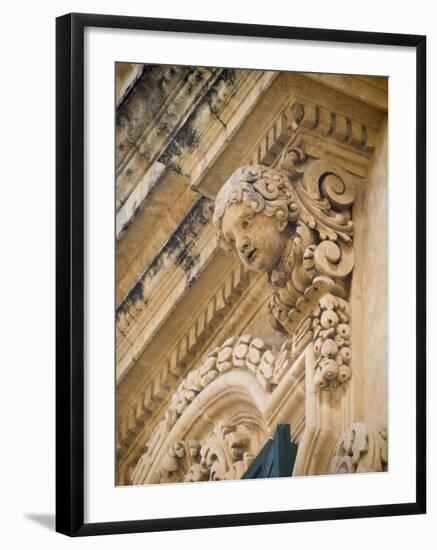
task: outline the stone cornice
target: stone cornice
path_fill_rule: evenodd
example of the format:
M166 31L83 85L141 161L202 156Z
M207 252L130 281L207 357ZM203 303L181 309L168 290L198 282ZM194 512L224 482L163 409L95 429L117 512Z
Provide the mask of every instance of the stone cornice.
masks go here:
M213 81L217 70L204 68L172 67L148 65L127 98L117 112L116 191L117 211L123 205L146 171L170 141L175 139L174 133L182 127L196 106L200 95L204 95Z
M311 73L306 73L307 76L323 84L366 103L371 106L386 111L388 110L388 80L384 77L375 77L339 75L330 75Z
M135 147L131 146L128 154L121 159L117 171L117 195L119 203L116 221L116 230L117 238L121 235L150 191L163 177L166 171L171 170L189 177L192 184L208 166L259 98L260 93L272 80L276 74L239 70L232 71L224 69L208 76L208 81L204 82L204 75L195 85L203 92L199 96L192 92L187 96L186 84L179 84L184 87L177 93L182 95L187 105L181 110L185 113L183 117L164 115L172 120L172 124L153 119L137 139ZM176 112L180 109L171 95L165 101L159 112L167 113L165 105L170 102ZM122 136L117 136L117 147L123 146ZM199 153L201 157L201 171L199 171ZM204 151L210 152L205 158ZM192 176L194 169L196 174Z
M144 70L145 66L144 64L132 63L116 63L115 68L116 92L116 104L118 109L126 98L138 79L140 78Z
M117 256L116 260L117 270L116 301L118 305L137 282L138 278L182 222L184 214L189 211L198 199L198 194L191 190L210 168L221 151L229 146L229 141L242 122L274 79L277 73L237 71L235 78L216 78L208 90L196 104L192 106L192 113L174 134L171 144L159 153L134 188L117 214ZM167 214L164 220L160 214L166 207ZM140 172L143 168L137 167L135 173ZM192 136L188 140L183 137Z
M194 282L199 273L211 259L217 249L214 231L208 221L208 199L201 199L187 216L179 230L167 244L139 280L128 296L118 308L116 321L117 331L117 382L121 379L146 346L166 318L176 306L188 287Z
M296 96L282 111L251 153L250 164L260 164L268 166L276 166L285 147L298 142L300 147L305 148L306 153L317 158L334 159L351 172L362 177L366 175L370 159L376 144L376 130L355 119L303 99Z
M225 150L214 166L212 174L206 173L202 180L194 187L204 195L214 198L221 184L241 165L255 163L275 167L286 144L301 138L308 147L308 153L316 158L336 159L344 168L361 177L366 177L370 157L375 145L375 136L385 115L381 110L369 105L364 105L354 97L339 93L314 79L302 74L280 73L266 91L254 110L233 138L232 146ZM304 109L304 125L293 109L299 110L298 104ZM312 108L314 119L310 124ZM330 126L331 118L334 126Z
M138 281L146 269L153 264L155 258L161 252L172 235L176 233L187 215L199 199L199 195L190 190L187 178L170 170L158 186L157 184L147 198L147 207L140 208L132 219L129 227L117 241L116 250L116 301L117 307L121 304ZM161 212L167 206L167 215L162 217Z

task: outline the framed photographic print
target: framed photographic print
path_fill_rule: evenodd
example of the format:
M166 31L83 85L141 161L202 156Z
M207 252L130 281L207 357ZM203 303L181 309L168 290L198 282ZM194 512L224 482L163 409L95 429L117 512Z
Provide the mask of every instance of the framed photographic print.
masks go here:
M69 13L57 19L57 531L73 536L425 513L425 473L425 37L419 36Z

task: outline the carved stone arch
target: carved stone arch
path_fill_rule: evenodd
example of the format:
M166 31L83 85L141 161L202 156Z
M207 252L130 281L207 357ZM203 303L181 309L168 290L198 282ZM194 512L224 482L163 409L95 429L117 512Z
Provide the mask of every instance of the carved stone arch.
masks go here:
M160 432L159 445L152 447L144 454L133 473L132 480L133 484L157 483L188 480L193 481L228 479L236 479L247 469L256 454L268 438L270 434L264 415L265 404L268 398L268 393L257 379L253 372L234 366L230 371L223 373L197 395L171 428L164 420L156 429Z
M245 335L228 338L220 347L213 350L206 356L197 369L191 371L182 381L173 395L163 418L152 433L143 454L137 463L130 479L131 484L158 483L188 481L204 481L210 479L239 479L244 474L263 445L275 430L277 423L288 423L293 426L293 441L298 442L304 423L304 373L305 353L302 348L297 357L290 340L285 340L279 351L259 338Z
M198 463L211 473L206 478L214 480L231 478L236 479L236 471L244 473L251 461L270 435L263 413L268 394L253 374L236 367L217 378L195 398L181 416L163 441L157 454L143 483L158 483L163 481L172 481L171 476L165 475L166 456L179 442L194 441L199 443ZM184 467L184 461L180 460L178 464L173 465L179 469ZM221 462L214 466L213 462ZM210 456L215 453L217 458ZM221 475L216 471L221 469Z

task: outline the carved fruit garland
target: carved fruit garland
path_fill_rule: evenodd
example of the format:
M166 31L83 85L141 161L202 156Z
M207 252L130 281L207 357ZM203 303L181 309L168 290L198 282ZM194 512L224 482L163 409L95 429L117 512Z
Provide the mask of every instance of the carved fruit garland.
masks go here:
M350 306L346 301L332 295L328 295L321 299L313 317L313 332L315 363L315 369L314 382L317 388L335 388L347 381L351 378L351 369L350 365L352 356L351 349L351 329L349 324Z

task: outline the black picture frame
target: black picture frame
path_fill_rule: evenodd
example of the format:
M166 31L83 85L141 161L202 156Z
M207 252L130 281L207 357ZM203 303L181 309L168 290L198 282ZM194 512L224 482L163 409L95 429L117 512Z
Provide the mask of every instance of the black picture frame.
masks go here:
M57 140L56 153L57 207L56 224L56 343L56 531L71 536L78 536L249 525L417 514L426 513L426 377L425 373L426 335L426 188L426 36L214 22L87 14L67 14L56 19L56 126ZM417 62L416 89L416 225L416 343L416 501L396 504L222 515L92 523L84 523L84 238L84 31L85 27L239 36L398 46L415 48Z

